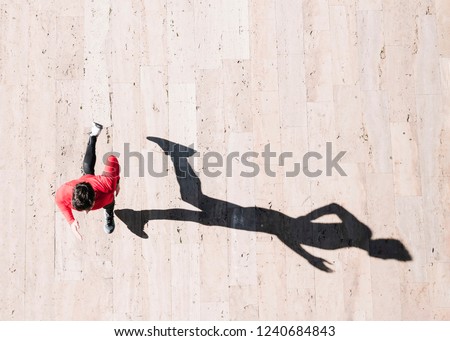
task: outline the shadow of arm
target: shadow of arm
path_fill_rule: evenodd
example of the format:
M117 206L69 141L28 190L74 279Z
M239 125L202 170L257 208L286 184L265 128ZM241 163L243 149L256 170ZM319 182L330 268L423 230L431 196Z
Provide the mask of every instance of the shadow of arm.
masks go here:
M344 222L355 221L359 221L356 217L343 207L338 204L334 203L333 203L326 205L317 209L316 209L304 216L304 218L310 221L317 219L325 215L335 214L336 215Z
M299 255L306 259L311 265L322 271L329 273L333 272L334 271L325 264L330 264L331 266L331 263L330 263L324 259L315 256L306 251L300 244L294 242L286 241L282 240L288 247Z

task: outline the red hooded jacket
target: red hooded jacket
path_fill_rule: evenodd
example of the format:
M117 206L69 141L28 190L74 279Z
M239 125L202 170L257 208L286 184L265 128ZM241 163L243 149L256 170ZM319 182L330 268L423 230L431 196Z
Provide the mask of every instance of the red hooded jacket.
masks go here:
M114 193L120 178L120 167L117 158L111 154L107 160L104 171L102 175L85 175L75 180L73 180L64 184L57 190L55 199L56 203L70 225L75 220L72 211L73 208L72 203L72 196L74 187L79 183L84 182L91 184L95 193L95 201L92 210L100 209L114 201Z

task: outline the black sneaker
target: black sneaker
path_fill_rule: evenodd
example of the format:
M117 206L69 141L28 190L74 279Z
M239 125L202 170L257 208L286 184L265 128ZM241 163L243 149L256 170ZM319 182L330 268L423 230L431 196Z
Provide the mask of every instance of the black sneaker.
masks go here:
M105 233L110 234L114 231L115 227L114 216L114 214L108 214L108 213L105 209L105 222L104 229Z

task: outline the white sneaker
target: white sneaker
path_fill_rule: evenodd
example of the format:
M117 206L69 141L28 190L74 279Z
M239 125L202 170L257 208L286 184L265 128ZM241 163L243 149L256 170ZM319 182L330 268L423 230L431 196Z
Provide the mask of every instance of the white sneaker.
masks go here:
M103 128L103 126L101 124L94 122L93 123L91 130L90 136L93 136L97 137L100 133Z

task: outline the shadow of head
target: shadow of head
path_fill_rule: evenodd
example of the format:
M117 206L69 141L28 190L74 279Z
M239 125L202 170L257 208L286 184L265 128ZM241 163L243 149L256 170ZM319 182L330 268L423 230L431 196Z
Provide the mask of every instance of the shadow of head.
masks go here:
M148 235L144 231L144 224L142 224L141 214L142 215L141 211L136 211L129 209L121 209L119 210L115 210L115 214L127 227L132 233L139 237L144 239L148 239Z
M411 261L412 257L408 251L405 247L400 241L393 239L378 239L374 240L370 240L369 245L369 255L376 258L385 259L395 259L401 261Z

